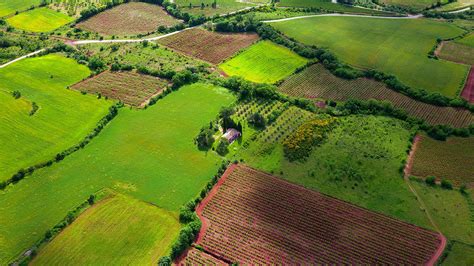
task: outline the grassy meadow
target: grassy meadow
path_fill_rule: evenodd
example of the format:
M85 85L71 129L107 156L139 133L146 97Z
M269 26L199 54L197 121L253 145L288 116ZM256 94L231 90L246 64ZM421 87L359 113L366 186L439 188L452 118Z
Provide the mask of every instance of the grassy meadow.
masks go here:
M104 188L109 188L119 193L126 194L155 205L168 211L175 212L186 202L195 196L216 172L221 163L221 158L214 153L206 153L198 150L193 141L201 128L215 118L221 107L231 104L236 99L225 89L205 84L192 84L172 93L145 110L122 108L116 118L87 146L48 168L43 168L19 183L0 193L0 264L5 264L18 255L41 237L45 232L59 221L71 210L87 199L89 195Z
M455 41L457 43L469 46L473 48L474 48L474 33L471 33L460 39Z
M226 61L218 66L229 76L241 76L250 81L262 83L274 83L292 74L297 68L307 64L307 59L300 56L285 47L273 43L269 41L260 41L227 61Z
M9 15L13 14L17 11L23 11L33 6L38 6L41 2L41 0L20 0L22 1L16 0L3 0L1 1L0 2L0 17L8 16Z
M18 14L6 20L8 24L18 29L27 31L32 32L49 32L54 30L74 20L74 18L68 16L62 13L53 10L46 7L36 8L32 10Z
M437 0L381 0L380 2L387 5L392 5L409 7L417 9L423 9L429 7L430 7L434 4L435 4L439 1ZM438 2L446 2L448 1L446 0L442 0Z
M410 133L405 123L398 120L384 117L366 116L349 116L338 119L337 125L328 135L327 139L318 147L314 148L309 157L304 161L290 162L285 158L281 142L274 143L257 140L249 143L247 148L242 148L236 158L243 158L245 163L262 170L273 173L289 181L341 199L372 210L412 223L428 228L432 228L425 215L420 209L418 203L409 190L399 170L406 155ZM298 119L299 115L289 119L287 124L294 120ZM275 125L286 130L286 125ZM273 125L264 130L273 131Z
M343 17L315 17L274 23L270 24L285 34L305 44L326 47L336 55L339 59L356 67L368 69L373 68L397 76L404 84L417 88L422 88L432 92L438 92L449 97L456 97L463 83L469 67L442 60L434 60L427 57L429 52L434 46L437 38L448 38L457 36L463 33L463 30L453 25L425 19L408 19L404 20L371 18Z
M82 94L76 91L67 90L66 87L86 78L90 73L88 68L60 55L52 54L46 56L27 59L18 62L0 70L0 106L9 111L0 113L0 140L7 140L0 145L0 181L6 180L19 170L53 158L56 154L76 144L94 129L97 122L106 115L111 102L103 100L97 100L95 96ZM34 101L39 108L33 115L29 115ZM18 100L11 95L12 91L18 91L22 94Z
M340 12L358 14L364 14L385 15L389 16L394 14L393 13L362 8L346 5L341 4L333 3L329 0L282 0L277 3L279 7L314 8L318 8L330 11L336 12Z
M160 257L168 254L170 244L176 238L180 228L180 224L177 218L171 213L155 206L123 195L114 195L99 202L88 209L76 220L42 249L32 262L31 265L124 265L151 265L156 264Z
M441 264L441 265L446 266L470 266L474 265L474 245L468 245L463 243L455 242L452 248L447 257Z

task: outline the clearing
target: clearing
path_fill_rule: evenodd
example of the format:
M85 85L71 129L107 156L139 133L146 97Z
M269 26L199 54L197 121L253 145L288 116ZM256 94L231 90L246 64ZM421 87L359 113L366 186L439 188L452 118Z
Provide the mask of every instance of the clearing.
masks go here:
M77 27L82 29L100 33L106 35L128 35L145 34L155 32L159 26L172 26L181 22L171 16L159 5L140 2L129 2L131 3L122 4L98 14L84 21L77 24Z
M320 98L341 101L345 101L352 98L366 100L370 99L385 100L390 101L395 107L403 109L407 111L409 115L426 120L430 125L448 124L454 127L466 127L474 122L474 116L467 110L448 107L441 107L421 102L399 93L388 88L383 83L372 80L361 78L354 80L347 80L335 76L320 64L315 64L305 69L305 70L290 77L283 82L279 88L280 91L291 96L312 99Z
M462 86L469 67L451 62L440 60L429 59L427 55L435 44L437 38L450 38L462 34L463 30L451 24L425 19L392 19L349 17L314 17L273 23L270 24L288 36L306 44L329 48L339 59L356 67L368 69L372 68L397 76L401 82L414 88L422 88L431 92L438 92L449 97L456 97L459 90Z
M49 32L54 30L74 20L73 18L68 16L64 14L50 9L46 7L36 8L32 10L25 12L19 14L9 18L6 20L8 24L18 29L27 31L32 32Z
M118 116L91 142L84 148L67 157L61 162L37 171L33 175L0 193L0 240L0 264L6 264L32 245L69 212L95 192L104 188L109 188L119 193L130 195L136 198L153 204L168 211L177 212L182 205L198 194L220 167L222 158L213 153L200 152L194 143L194 139L203 125L215 118L221 108L234 102L234 96L226 89L206 84L194 84L182 87L177 91L173 92L146 110L125 108L120 109Z
M0 103L8 112L2 112L0 116L0 140L7 140L0 145L0 182L9 178L21 168L26 168L51 159L58 153L78 143L95 128L97 122L107 114L110 103L91 95L82 95L78 92L65 89L66 87L86 78L90 73L88 68L60 55L52 54L46 56L26 59L0 69ZM33 101L40 107L33 115L29 114L32 109ZM11 93L18 90L22 96L15 100Z
M298 68L305 65L308 61L287 48L273 43L269 41L260 41L227 61L226 61L218 66L229 76L240 76L250 81L262 83L274 83L290 75Z
M206 251L238 264L414 264L422 264L435 261L439 255L437 251L444 249L442 237L437 233L375 213L348 203L290 183L262 172L240 165L232 165L221 178L219 183L197 209L198 215L205 222L197 242Z
M452 181L458 186L463 184L470 185L468 184L474 185L474 137L465 138L457 137L450 137L445 141L438 141L424 135L414 156L413 166L411 174L420 177L434 176L438 178L445 178Z
M166 88L169 82L156 77L140 74L134 71L125 71L115 72L107 71L98 75L78 83L70 88L83 92L98 94L106 97L120 100L126 104L136 107L143 107L152 96L156 95Z
M237 52L249 46L258 40L259 36L253 33L245 34L219 33L198 28L187 30L177 34L172 35L158 41L160 43L185 54L214 64L218 64L224 60L230 57Z
M174 215L151 204L121 195L113 195L97 203L85 211L70 225L42 249L30 265L104 265L108 264L119 265L151 265L156 263L160 257L166 255L171 244L177 236L180 228L180 223Z

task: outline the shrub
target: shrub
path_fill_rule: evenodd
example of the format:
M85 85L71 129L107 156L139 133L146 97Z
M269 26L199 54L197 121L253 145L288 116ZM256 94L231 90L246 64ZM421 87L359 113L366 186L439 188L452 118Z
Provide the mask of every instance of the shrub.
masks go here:
M431 186L435 186L436 184L436 178L433 176L428 176L428 178L427 176L425 180L426 184L427 184Z
M266 124L266 119L259 113L253 113L248 119L248 123L252 125L257 128L261 128L259 129L265 128Z
M12 96L16 99L19 99L21 96L21 92L17 90L16 90L12 92Z
M198 135L195 139L195 141L197 144L199 149L208 149L211 147L215 140L213 136L214 132L213 130L207 127L205 127L201 129Z
M160 258L158 262L158 266L170 266L172 265L172 261L170 257L168 256L164 256Z
M441 182L441 187L445 189L449 189L449 190L453 189L452 183L448 180L443 179Z
M225 140L221 140L218 145L216 151L219 155L223 156L228 153L228 147L229 143Z

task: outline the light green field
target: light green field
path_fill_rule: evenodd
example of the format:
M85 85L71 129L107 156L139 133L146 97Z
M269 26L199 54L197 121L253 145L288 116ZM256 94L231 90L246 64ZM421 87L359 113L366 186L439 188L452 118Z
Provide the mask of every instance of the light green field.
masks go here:
M225 14L243 9L249 7L255 6L258 4L271 2L267 0L251 0L247 1L229 0L216 0L217 8L212 8L212 4L215 0L177 0L173 2L175 2L182 11L188 13L196 15L200 15L211 16L218 14ZM205 6L202 10L201 3L204 3ZM188 8L191 3L192 8Z
M373 68L397 76L402 83L417 88L423 88L432 92L438 92L449 97L457 97L457 92L463 83L469 67L447 61L430 59L426 56L434 46L437 37L446 38L457 36L463 33L461 29L453 25L425 19L391 19L344 17L315 17L274 23L270 24L288 36L306 44L329 48L342 61L361 68Z
M393 13L362 8L346 5L341 4L333 3L329 0L281 0L276 4L281 7L314 8L319 8L330 11L347 13L364 14L385 15L389 16L394 14Z
M58 153L78 143L93 130L97 122L105 116L111 103L103 100L97 100L95 96L89 95L82 95L78 92L65 89L66 87L86 78L90 73L88 68L60 55L46 55L48 56L27 59L20 61L0 70L0 105L4 111L0 113L0 170L0 182L9 178L19 170L51 159ZM40 107L33 116L28 115L32 108L32 101ZM16 90L20 91L22 96L16 101L10 93Z
M436 9L436 10L441 11L449 11L462 9L474 5L474 0L455 0L457 1L441 6L441 7Z
M293 52L285 47L275 44L269 41L262 41L253 45L241 53L218 66L229 76L241 76L250 81L262 83L274 83L290 75L298 68L306 64L307 60Z
M242 149L236 159L244 158L245 163L262 170L273 173L289 181L375 211L427 228L432 228L425 215L421 210L418 203L404 181L399 170L406 155L410 133L406 128L406 124L398 120L384 117L364 116L340 117L338 124L328 136L321 146L314 148L310 156L303 162L289 162L284 156L282 144L258 140L250 143L247 149ZM295 114L288 117L287 123L273 125L265 129L271 132L279 126L285 133L292 120L298 120L301 115ZM279 135L278 130L272 135Z
M41 2L41 0L4 0L0 1L0 17L2 17L13 14L17 11L22 11L27 9L33 6L39 5Z
M472 33L468 35L461 39L454 41L457 43L458 43L469 46L474 48L474 33Z
M155 265L160 257L168 254L170 244L174 241L181 227L176 217L171 213L144 202L121 195L117 195L105 199L90 208L41 250L31 264L36 265Z
M441 265L446 266L470 266L474 265L474 246L472 245L467 245L462 243L456 242L455 242L452 248L447 257L443 262Z
M417 9L423 9L429 7L430 7L438 2L438 0L381 0L381 3L388 4L386 5L391 5L409 7ZM439 2L447 2L447 0L442 0Z
M472 216L467 196L462 195L458 190L448 190L438 187L432 188L423 183L416 181L412 182L412 184L427 207L433 219L440 228L441 231L448 239L460 241L469 244L474 245L474 220L472 220Z
M4 192L0 192L0 260L0 264L5 264L27 249L71 210L87 199L89 195L103 188L110 188L120 193L126 194L156 205L168 211L176 212L180 206L195 196L220 168L221 158L214 153L207 153L199 151L194 143L194 139L203 125L215 118L221 108L232 103L236 99L225 89L204 84L197 84L183 87L178 91L171 94L145 110L133 110L123 107L116 118L87 146L48 168L43 168Z
M25 12L7 19L7 23L16 28L22 30L33 32L47 32L52 31L74 20L73 18L66 15L62 13L44 7L42 8L37 8L30 11Z

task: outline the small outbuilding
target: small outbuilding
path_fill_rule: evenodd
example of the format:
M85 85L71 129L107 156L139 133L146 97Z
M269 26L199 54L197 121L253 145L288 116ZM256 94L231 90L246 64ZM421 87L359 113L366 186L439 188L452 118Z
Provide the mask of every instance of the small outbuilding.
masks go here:
M231 143L241 136L241 132L233 128L228 128L223 137L225 139L230 143Z

